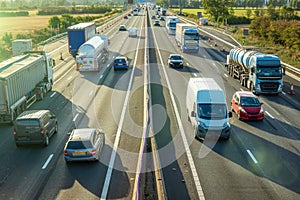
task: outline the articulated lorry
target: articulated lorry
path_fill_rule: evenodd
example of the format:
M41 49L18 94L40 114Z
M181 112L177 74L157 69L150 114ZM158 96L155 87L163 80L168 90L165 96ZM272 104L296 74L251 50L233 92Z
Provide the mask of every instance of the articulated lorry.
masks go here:
M53 73L52 68L53 60L43 51L30 51L18 56L13 57L0 63L0 123L3 124L7 123L11 123L15 120L17 116L33 104L37 100L42 100L48 91L52 90L53 80Z
M229 75L239 80L242 86L248 87L252 93L256 94L277 94L282 92L282 71L281 62L279 57L275 55L264 54L260 52L251 49L254 48L235 48L231 49L229 55L227 55L227 62L224 66L228 68Z
M178 17L174 16L167 16L166 19L166 27L168 31L168 34L173 35L175 35L176 31L176 24L179 22Z
M184 23L176 23L176 29L175 38L178 46L181 48L182 52L198 52L199 48L199 34L198 27L195 25Z
M75 58L77 54L79 47L88 40L96 34L96 26L94 22L88 22L84 23L81 23L68 27L68 37L69 53Z
M78 51L78 55L76 57L76 67L77 71L100 71L101 67L101 64L105 63L108 60L109 56L108 45L107 41L103 40L100 35L95 35L95 36L88 40L88 41L81 45Z

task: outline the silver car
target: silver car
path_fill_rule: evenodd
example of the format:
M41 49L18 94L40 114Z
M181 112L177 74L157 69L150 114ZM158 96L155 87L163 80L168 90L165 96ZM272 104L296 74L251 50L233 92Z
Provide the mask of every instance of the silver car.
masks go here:
M80 129L74 129L71 133L69 138L64 148L64 157L66 162L77 161L97 161L100 159L101 151L105 143L105 138L104 134L101 130L92 128L84 128Z

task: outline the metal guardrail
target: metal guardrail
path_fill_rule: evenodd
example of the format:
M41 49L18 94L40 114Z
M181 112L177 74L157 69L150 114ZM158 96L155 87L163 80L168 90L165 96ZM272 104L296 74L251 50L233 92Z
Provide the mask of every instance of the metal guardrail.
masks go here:
M283 65L284 65L286 70L291 73L297 76L298 77L300 77L300 69L297 68L293 66L283 62L280 63ZM205 33L227 45L232 47L233 48L238 47L222 39L215 36L210 33L206 32L205 30L201 29L201 31ZM186 19L182 17L178 16L179 19L183 21L188 22L190 23L198 26L198 24L192 21ZM238 44L240 45L238 46L242 46L241 44L230 35L226 33L221 32L219 31L219 32L228 36L232 39ZM217 31L218 31L218 30L214 30Z

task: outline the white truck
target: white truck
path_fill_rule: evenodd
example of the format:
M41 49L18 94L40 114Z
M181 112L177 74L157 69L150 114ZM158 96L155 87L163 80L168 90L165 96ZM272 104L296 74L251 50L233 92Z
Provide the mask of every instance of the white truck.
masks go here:
M15 120L17 116L33 104L37 100L42 100L48 91L52 90L53 80L53 73L52 68L53 60L43 51L32 51L24 53L26 54L13 57L0 63L0 123L3 124L7 123L11 123Z
M207 26L208 24L208 18L199 18L199 21L198 22L199 26Z
M100 71L101 67L101 63L105 63L108 59L109 55L108 47L107 45L108 43L102 39L100 35L96 35L90 39L79 47L78 54L76 57L76 70L79 71Z
M188 115L188 119L192 124L195 129L195 137L200 138L204 138L208 135L218 136L225 139L229 139L231 131L229 120L230 117L232 117L232 112L228 112L224 92L215 81L214 79L210 78L190 78L188 85L186 99L186 104Z
M195 25L190 24L186 23L177 23L176 26L175 40L176 40L178 46L181 48L182 52L198 52L199 48L199 34L198 27Z
M168 33L168 34L173 35L175 35L176 31L176 25L179 21L177 16L167 16L166 19L166 26Z

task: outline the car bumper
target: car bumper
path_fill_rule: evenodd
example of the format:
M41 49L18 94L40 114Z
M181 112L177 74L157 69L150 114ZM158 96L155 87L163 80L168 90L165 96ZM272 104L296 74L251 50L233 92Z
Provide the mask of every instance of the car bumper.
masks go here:
M247 120L263 120L264 118L264 113L256 114L251 114L240 112L240 119Z
M97 158L93 156L85 157L76 157L64 156L65 161L68 162L73 162L88 161L96 161L97 159Z
M219 136L220 138L227 139L230 137L231 131L231 129L228 125L226 128L220 129L205 129L202 127L197 127L196 133L196 137L201 138L205 138L208 133L211 136Z
M27 145L34 144L44 144L45 142L45 140L44 139L38 140L29 140L31 139L25 140L21 140L15 139L15 143L19 145L24 145L29 144Z
M181 63L169 63L169 66L173 68L182 68L183 66L183 64Z
M114 69L128 69L128 66L126 65L120 65L122 66L118 65L116 65L115 64Z

